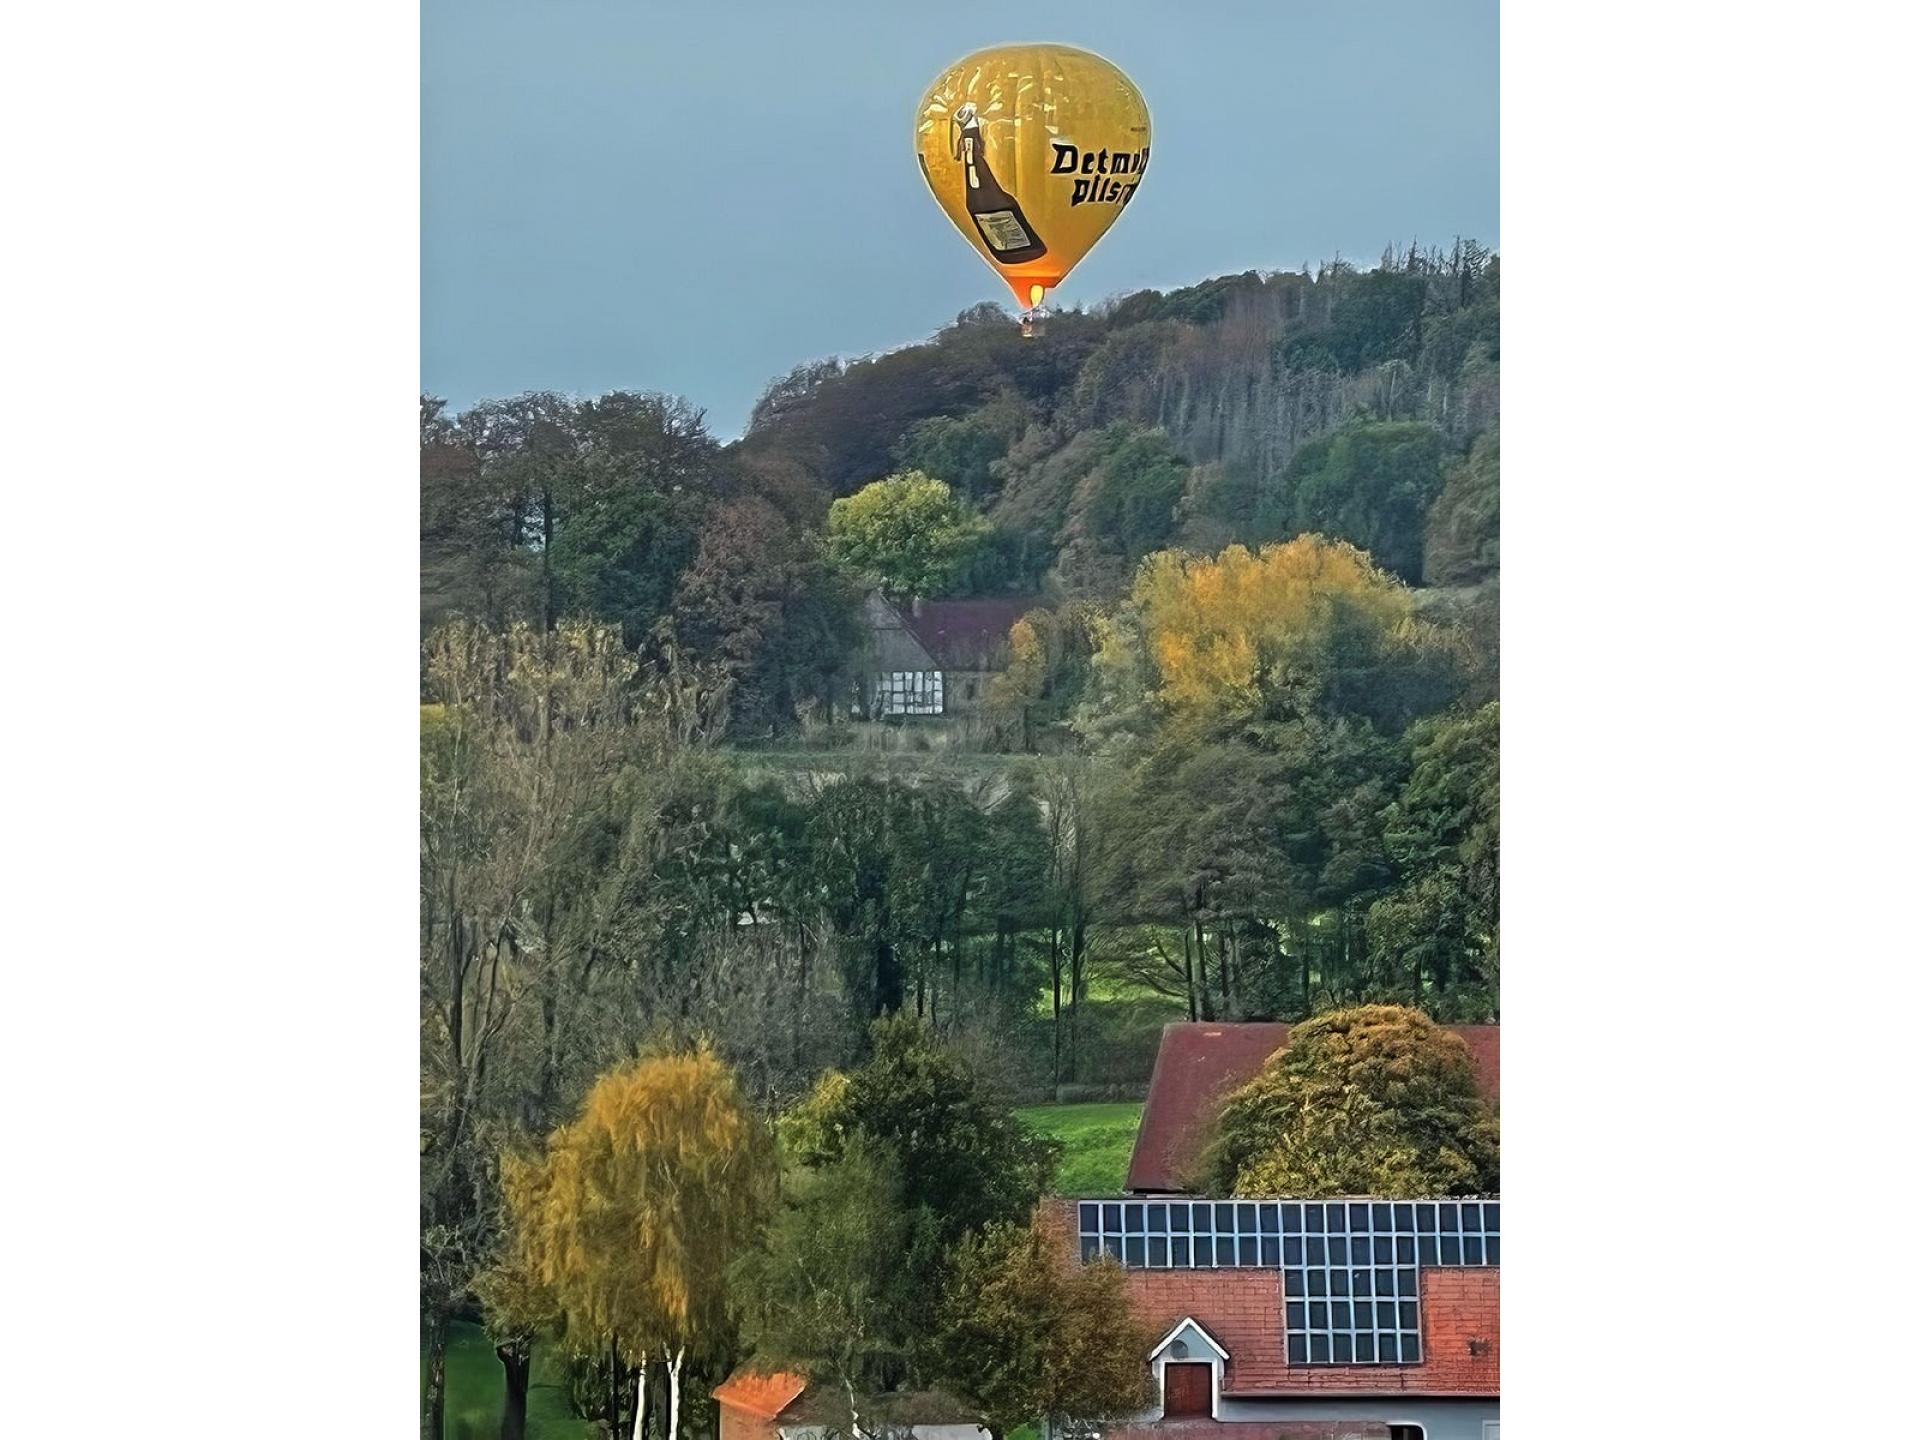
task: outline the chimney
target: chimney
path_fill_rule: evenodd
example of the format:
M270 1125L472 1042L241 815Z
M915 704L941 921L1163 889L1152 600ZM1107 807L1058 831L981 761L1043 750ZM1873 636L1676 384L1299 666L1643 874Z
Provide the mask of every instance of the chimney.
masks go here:
M914 618L921 618L923 607L923 598L916 593L911 599L911 613Z

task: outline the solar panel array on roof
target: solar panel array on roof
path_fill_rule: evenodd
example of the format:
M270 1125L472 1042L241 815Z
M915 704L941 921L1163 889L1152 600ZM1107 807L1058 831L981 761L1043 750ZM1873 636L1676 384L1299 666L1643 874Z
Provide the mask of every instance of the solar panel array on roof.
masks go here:
M1287 1357L1290 1364L1409 1364L1421 1361L1419 1274L1421 1266L1498 1266L1500 1257L1499 1202L1495 1200L1182 1201L1098 1200L1078 1203L1080 1254L1087 1262L1105 1254L1135 1269L1267 1268L1283 1272Z

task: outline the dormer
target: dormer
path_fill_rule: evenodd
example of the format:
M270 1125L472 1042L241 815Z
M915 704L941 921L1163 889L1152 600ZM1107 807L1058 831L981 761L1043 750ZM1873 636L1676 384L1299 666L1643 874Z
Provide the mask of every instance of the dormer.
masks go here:
M1160 1400L1159 1419L1194 1418L1218 1419L1220 1399L1229 1352L1191 1315L1178 1322L1151 1352L1150 1363Z

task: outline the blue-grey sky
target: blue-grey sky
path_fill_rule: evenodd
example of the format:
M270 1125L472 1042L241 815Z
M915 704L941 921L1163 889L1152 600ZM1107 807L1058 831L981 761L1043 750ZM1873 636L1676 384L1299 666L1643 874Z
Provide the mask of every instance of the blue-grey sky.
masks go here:
M1134 201L1053 298L1063 306L1250 269L1292 268L1337 254L1370 264L1389 241L1445 242L1460 234L1498 246L1498 31L1496 0L1055 0L1044 7L991 0L936 4L849 0L423 0L423 387L457 407L522 390L669 390L705 407L716 435L737 436L766 382L808 358L867 354L920 339L978 300L1009 300L1003 285L934 206L912 158L911 119L922 90L951 60L986 45L1047 39L1100 52L1134 78L1153 113L1153 167Z

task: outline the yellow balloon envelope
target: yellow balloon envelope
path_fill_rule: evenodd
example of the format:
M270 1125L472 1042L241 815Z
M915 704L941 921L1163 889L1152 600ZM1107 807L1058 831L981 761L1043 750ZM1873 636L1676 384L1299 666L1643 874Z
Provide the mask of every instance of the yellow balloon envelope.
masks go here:
M1150 157L1150 120L1142 95L1123 72L1098 55L1060 44L998 46L971 54L948 68L927 90L916 117L915 145L923 176L945 214L1009 286L1022 308L1037 308L1102 236L1132 198Z

